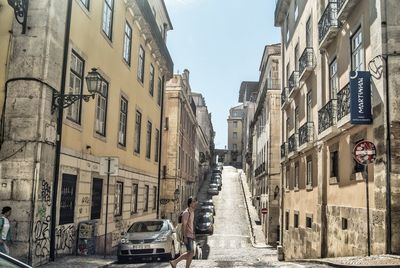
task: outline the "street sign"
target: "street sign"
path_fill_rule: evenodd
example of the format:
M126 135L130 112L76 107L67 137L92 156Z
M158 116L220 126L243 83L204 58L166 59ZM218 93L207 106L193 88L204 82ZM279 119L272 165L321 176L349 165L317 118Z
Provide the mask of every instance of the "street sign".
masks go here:
M374 144L372 142L368 141L360 141L360 142L356 144L353 150L353 156L355 160L356 161L360 164L366 165L374 162L376 158L376 148Z
M103 176L107 175L109 172L110 176L118 176L119 166L119 161L118 157L101 157L100 162L100 167L99 174ZM110 170L108 170L108 162L110 159Z
M266 208L262 208L261 211L262 214L267 214L268 213L268 209Z

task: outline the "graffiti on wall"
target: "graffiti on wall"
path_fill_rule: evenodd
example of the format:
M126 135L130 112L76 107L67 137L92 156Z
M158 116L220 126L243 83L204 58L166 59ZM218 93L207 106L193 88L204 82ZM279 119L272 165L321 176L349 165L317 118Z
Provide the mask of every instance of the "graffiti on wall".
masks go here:
M36 257L40 258L44 258L48 256L50 251L49 249L50 243L49 233L50 229L49 230L50 224L50 216L47 216L43 219L41 219L37 220L34 226L34 241L33 239L35 250L34 248L34 253Z
M59 251L63 251L70 252L73 250L73 246L75 242L75 227L72 225L61 225L56 228L56 250Z
M41 191L41 200L48 206L52 205L51 204L51 188L49 184L46 180L42 180Z
M90 203L90 198L86 196L87 197L83 197L82 200L82 202L80 203L85 204L89 205Z
M78 232L78 254L81 255L94 255L96 252L96 242L95 231L96 225L95 227L96 222L94 221L89 221L85 222L81 222L79 225Z

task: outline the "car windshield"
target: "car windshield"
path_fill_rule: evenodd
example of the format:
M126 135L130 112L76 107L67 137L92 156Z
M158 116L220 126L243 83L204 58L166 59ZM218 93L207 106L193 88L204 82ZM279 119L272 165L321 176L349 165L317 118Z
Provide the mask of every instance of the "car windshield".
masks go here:
M128 233L143 232L154 232L167 231L168 229L168 225L161 221L147 221L145 222L137 222L135 223L129 228Z

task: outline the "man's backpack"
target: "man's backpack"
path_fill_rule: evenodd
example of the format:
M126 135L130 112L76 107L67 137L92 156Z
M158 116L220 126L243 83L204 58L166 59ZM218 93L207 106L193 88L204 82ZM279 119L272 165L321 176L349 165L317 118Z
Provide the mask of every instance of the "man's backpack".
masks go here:
M182 219L183 211L181 211L178 217L178 223L181 224L182 223Z

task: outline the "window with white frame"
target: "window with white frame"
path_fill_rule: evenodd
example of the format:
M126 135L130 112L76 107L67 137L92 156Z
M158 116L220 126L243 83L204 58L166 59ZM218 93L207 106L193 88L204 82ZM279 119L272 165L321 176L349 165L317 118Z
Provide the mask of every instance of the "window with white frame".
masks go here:
M80 0L80 2L84 5L87 10L89 10L90 4L90 0Z
M108 38L108 39L112 40L112 35L113 19L113 15L114 1L112 0L104 0L103 12L102 25L102 29L105 34Z
M298 71L299 69L299 44L296 44L294 52L295 62L295 71Z
M126 133L127 125L128 105L128 101L123 97L121 97L120 102L120 117L119 126L118 139L118 143L123 146L126 146Z
M115 185L115 189L114 208L114 215L116 216L120 216L122 215L123 197L123 182L121 182L117 181Z
M84 62L82 58L74 51L72 51L70 65L70 71L69 94L80 95L82 94L84 70ZM68 107L67 114L67 118L79 124L81 123L81 110L82 104L81 100L79 100Z
M157 95L157 104L160 105L161 105L162 95L162 80L159 76L158 80Z
M160 135L160 131L157 129L155 129L155 147L154 145L155 151L154 158L155 162L158 162L159 160L159 149Z
M149 88L149 92L152 97L154 94L154 68L153 64L150 64L150 75Z
M351 70L354 71L364 71L363 48L362 30L361 27L360 27L351 38Z
M140 152L141 134L141 126L142 114L138 111L136 111L135 125L135 129L134 146L134 152L139 154Z
M106 123L107 113L108 93L108 83L104 81L101 86L101 90L97 97L96 110L96 122L95 127L96 133L97 133L103 136L106 136Z
M146 139L146 158L150 159L151 155L151 142L152 128L152 124L149 120L147 123L147 130L146 134L147 132Z
M290 34L289 27L289 12L286 17L286 24L285 22L286 28L286 45L289 41Z
M131 55L132 37L132 29L128 22L125 22L124 42L123 53L123 57L125 62L129 65L131 64Z
M140 46L139 49L138 65L137 74L138 79L143 83L144 81L144 72L145 56L145 52L142 46Z
M313 47L312 44L312 31L311 16L310 16L307 21L306 26L306 47L312 48Z
M329 87L330 91L329 93L330 99L336 99L337 94L339 85L339 81L337 64L337 60L336 58L330 63L329 68Z
M307 159L307 184L308 186L312 186L312 159L311 157Z

